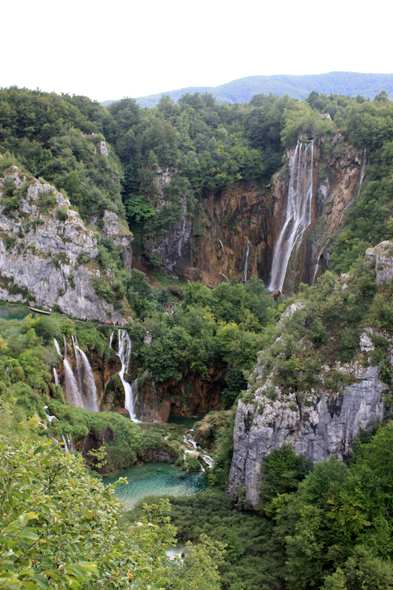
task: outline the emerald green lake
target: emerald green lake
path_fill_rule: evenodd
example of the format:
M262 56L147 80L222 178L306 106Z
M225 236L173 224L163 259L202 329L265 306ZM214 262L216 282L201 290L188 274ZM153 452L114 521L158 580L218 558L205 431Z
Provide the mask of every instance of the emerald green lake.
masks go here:
M129 510L133 508L137 501L149 495L168 495L173 496L192 495L209 487L209 484L203 476L202 472L185 472L179 468L171 464L161 463L150 463L139 466L136 466L113 477L105 477L103 480L106 485L116 482L122 477L127 478L128 484L121 483L117 485L115 495Z
M15 320L22 321L26 316L30 314L34 317L36 313L30 310L27 306L20 305L0 305L0 319L9 320Z

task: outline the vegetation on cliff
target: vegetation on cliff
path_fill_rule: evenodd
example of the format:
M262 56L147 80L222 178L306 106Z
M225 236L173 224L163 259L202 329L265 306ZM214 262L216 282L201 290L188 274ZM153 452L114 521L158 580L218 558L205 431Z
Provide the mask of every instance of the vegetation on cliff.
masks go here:
M386 425L379 428L374 436L362 432L347 465L334 457L317 465L313 471L304 457L296 457L288 444L270 455L263 466L265 480L261 487L261 494L265 502L258 514L245 511L239 512L233 500L216 491L209 490L192 498L171 498L171 519L178 531L178 540L198 542L200 535L207 534L213 539L224 541L227 546L220 569L221 589L238 590L282 590L309 590L313 588L328 590L350 589L389 590L393 584L392 515L391 507L393 483L391 446L393 442L393 425ZM139 516L141 508L137 506L127 517L128 522ZM146 503L155 503L158 498L148 498Z
M35 590L41 588L143 588L203 589L212 590L219 588L218 566L221 560L222 544L205 538L197 546L190 546L187 558L171 560L165 552L175 544L176 530L166 515L169 509L168 502L160 502L157 506L146 508L138 521L125 526L119 522L124 510L113 494L113 486L105 487L87 471L81 456L67 454L51 441L20 440L10 441L2 437L0 441L0 494L2 510L0 525L0 588Z

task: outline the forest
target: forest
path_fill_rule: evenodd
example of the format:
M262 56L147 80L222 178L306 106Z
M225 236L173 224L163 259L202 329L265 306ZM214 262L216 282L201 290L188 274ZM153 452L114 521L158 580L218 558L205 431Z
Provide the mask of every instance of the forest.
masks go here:
M109 345L109 326L73 321L55 309L51 317L27 315L23 320L0 320L0 503L2 507L0 569L1 588L143 588L268 590L383 590L393 588L392 543L392 428L390 422L374 423L372 431L360 431L351 453L341 462L335 456L314 466L288 444L270 454L262 464L259 505L253 511L242 490L233 498L225 494L233 452L233 432L238 399L249 403L257 386L253 381L254 367L263 365L284 397L294 394L305 400L309 391L323 387L338 395L352 380L339 369L330 372L329 381L321 382L322 367L356 363L361 356L360 337L365 327L373 326L373 352L360 362L380 367L380 379L386 386L385 408L391 408L391 343L393 328L392 285L376 283L376 270L365 258L366 249L393 237L393 104L384 90L372 99L312 91L303 102L286 96L256 94L248 103L220 104L211 94L187 93L176 102L165 95L154 108L144 108L128 97L105 107L85 97L52 94L13 87L0 90L0 172L6 176L13 165L59 189L88 226L101 227L105 210L113 211L134 234L133 250L154 278L154 284L141 270L128 271L112 239L97 236L99 269L112 273L114 281L103 275L95 283L96 293L133 318L125 328L132 342L133 371L136 379L148 374L157 384L185 379L192 371L205 379L216 365L225 368L225 384L219 396L220 410L228 410L224 421L220 412L211 414L215 466L206 474L212 488L196 496L173 498L148 498L126 515L110 487L103 486L99 472L106 462L115 471L144 460L149 449L170 452L173 461L181 462L178 446L165 439L166 430L146 429L115 412L90 413L66 403L61 387L53 382L52 368L60 361L53 340L77 337L80 346L103 364L115 356ZM273 300L262 280L255 275L245 282L235 278L212 289L198 282L176 281L167 274L161 258L143 246L177 225L184 210L197 228L208 191L225 191L244 179L267 188L301 133L326 143L340 133L356 150L367 150L369 161L366 181L329 242L329 267L313 286L301 284L298 293ZM89 432L99 436L109 428L117 434L85 462L78 452L65 454L60 443L64 438L79 442ZM22 194L6 179L6 194L1 200L3 215L16 215ZM191 542L183 560L171 560L165 552L178 542ZM163 201L157 182L158 171L171 170L171 181L165 185ZM101 141L106 143L107 157L99 153ZM296 313L284 315L296 303ZM173 314L166 308L176 303Z

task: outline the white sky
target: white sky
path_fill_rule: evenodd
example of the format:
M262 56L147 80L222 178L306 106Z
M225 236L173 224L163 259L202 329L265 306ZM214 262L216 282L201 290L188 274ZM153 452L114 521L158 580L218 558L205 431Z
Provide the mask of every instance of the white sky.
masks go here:
M95 1L91 0L9 0L1 6L0 61L0 86L6 87L11 85L72 94L83 94L100 101L128 96L135 97L191 86L214 86L249 75L290 74L315 74L333 71L350 71L374 73L393 73L391 44L393 7L388 0L361 1L347 0L331 0L323 3L316 0L239 0L235 3L228 0L151 0L147 2L128 0Z

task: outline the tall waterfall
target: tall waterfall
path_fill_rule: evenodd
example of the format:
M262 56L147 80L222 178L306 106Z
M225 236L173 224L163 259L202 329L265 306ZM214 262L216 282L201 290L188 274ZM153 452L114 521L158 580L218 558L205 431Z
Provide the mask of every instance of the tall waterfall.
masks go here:
M125 407L129 412L131 420L135 422L137 421L134 406L133 387L124 379L124 375L128 370L131 354L131 350L132 344L130 338L125 330L119 330L118 333L119 346L117 355L119 356L121 363L121 369L119 374L125 393Z
M242 278L242 282L245 283L247 282L248 261L249 257L249 239L247 243L246 252L245 263Z
M112 348L112 344L114 332L113 330L110 335L109 343L109 347Z
M274 249L271 277L269 288L271 291L282 290L290 258L293 251L297 252L306 229L311 224L311 208L313 192L313 140L305 146L299 141L290 162L290 175L287 204L286 217Z
M87 357L85 353L77 345L76 349L81 358L83 370L82 371L83 379L82 377L83 391L83 405L85 410L92 412L99 412L99 407L97 397L97 391L93 372L91 366Z
M66 394L66 398L69 403L75 407L83 408L83 403L79 389L73 372L68 359L64 358L63 365L64 363L65 384Z

